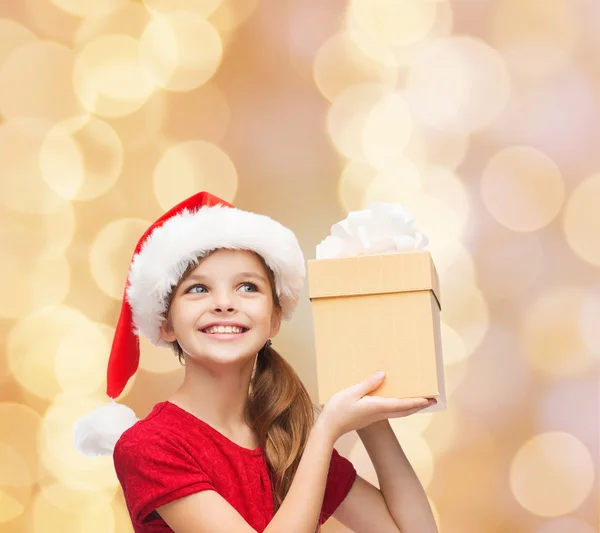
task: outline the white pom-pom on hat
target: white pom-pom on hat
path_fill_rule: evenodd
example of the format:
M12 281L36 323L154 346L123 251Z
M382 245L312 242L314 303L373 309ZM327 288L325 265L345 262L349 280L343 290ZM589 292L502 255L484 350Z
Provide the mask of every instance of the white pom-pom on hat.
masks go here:
M123 433L135 424L138 420L133 410L126 406L115 402L110 402L85 415L82 419L78 420L73 429L74 443L76 450L85 455L92 457L108 455L112 454L116 443Z

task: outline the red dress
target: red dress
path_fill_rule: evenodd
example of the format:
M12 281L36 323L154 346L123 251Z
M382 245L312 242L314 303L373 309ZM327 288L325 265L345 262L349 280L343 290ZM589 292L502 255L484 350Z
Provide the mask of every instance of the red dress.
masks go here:
M173 531L154 510L165 504L202 490L214 490L239 512L249 525L259 533L263 531L274 515L271 485L265 457L261 449L250 450L237 445L213 428L190 413L169 402L163 402L156 405L149 415L124 433L116 444L113 456L117 476L121 484L135 533L164 533ZM333 450L319 524L324 523L334 512L347 495L356 478L356 472L352 464Z

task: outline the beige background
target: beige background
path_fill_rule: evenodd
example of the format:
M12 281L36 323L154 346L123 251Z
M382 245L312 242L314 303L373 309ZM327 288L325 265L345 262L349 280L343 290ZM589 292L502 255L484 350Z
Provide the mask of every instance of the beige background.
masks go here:
M442 284L444 310L442 314L449 411L395 422L397 434L427 490L443 533L598 533L598 375L600 296L600 60L600 4L595 0L146 0L24 0L0 2L0 330L3 340L0 361L0 531L10 533L126 533L132 531L109 458L93 461L74 453L69 429L79 416L102 403L106 361L131 252L145 226L178 200L205 188L242 207L270 215L296 231L308 259L334 223L373 200L398 201L416 216L417 225L428 235ZM178 385L182 374L173 355L144 346L141 368L121 400L143 416ZM316 389L310 306L305 292L298 314L275 341L314 394ZM353 434L338 444L366 479L376 481L365 452ZM332 519L324 531L345 531Z

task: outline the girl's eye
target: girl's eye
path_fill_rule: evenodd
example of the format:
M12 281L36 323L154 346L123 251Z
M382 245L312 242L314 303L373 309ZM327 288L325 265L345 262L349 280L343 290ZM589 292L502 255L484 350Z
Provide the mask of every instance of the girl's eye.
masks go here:
M258 291L258 289L256 285L252 283L248 282L241 284L240 289L244 292L254 292Z
M194 293L196 294L206 292L206 287L202 285L193 285L185 292L190 293Z

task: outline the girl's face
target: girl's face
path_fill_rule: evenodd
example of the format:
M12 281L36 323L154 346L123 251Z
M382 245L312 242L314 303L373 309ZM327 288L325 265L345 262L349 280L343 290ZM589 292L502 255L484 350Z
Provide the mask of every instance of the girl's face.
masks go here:
M266 269L258 256L249 251L227 250L218 250L202 260L179 285L173 294L168 317L161 327L161 337L168 342L177 341L185 354L196 360L209 359L217 362L226 363L255 356L269 338L275 336L279 330L281 313L278 307L274 305L272 288Z

